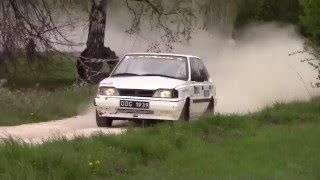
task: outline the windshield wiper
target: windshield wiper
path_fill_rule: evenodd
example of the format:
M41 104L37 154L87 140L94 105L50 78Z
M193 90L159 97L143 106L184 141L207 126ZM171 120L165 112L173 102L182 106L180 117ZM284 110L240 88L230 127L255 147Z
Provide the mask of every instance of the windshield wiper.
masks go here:
M140 76L156 76L170 78L175 79L179 79L179 78L171 76L160 74L144 74Z
M113 74L112 77L126 76L141 76L139 74L131 73L119 73L117 74Z

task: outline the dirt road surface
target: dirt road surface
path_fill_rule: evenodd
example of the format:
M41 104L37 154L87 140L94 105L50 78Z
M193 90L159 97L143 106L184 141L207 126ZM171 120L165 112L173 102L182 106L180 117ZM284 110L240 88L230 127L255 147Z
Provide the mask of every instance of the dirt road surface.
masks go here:
M53 138L59 138L63 137L68 139L72 139L77 136L85 136L87 137L98 133L102 133L107 135L110 134L119 134L124 133L128 123L123 121L118 121L114 122L114 128L97 128L95 121L95 113L91 111L84 115L66 119L48 122L29 124L11 127L0 127L0 139L6 139L11 137L15 139L21 140L28 143L41 143L44 141L49 140Z

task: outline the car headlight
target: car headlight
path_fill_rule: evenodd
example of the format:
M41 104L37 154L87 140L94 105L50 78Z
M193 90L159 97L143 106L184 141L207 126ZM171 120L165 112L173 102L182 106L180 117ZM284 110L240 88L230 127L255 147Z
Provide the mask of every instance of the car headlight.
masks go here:
M178 92L176 90L172 90L160 89L162 90L157 90L154 95L153 97L158 98L177 98L178 96Z
M98 95L107 96L118 96L119 94L116 88L108 87L100 87L98 91Z

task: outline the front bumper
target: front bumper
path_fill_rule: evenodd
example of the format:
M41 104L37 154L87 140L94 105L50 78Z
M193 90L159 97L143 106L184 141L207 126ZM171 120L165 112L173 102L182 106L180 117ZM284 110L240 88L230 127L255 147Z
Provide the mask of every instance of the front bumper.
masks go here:
M102 117L107 117L124 120L128 119L133 120L137 119L138 120L142 119L151 120L178 120L180 117L183 108L185 104L185 99L168 99L152 98L130 97L111 97L101 96L94 99L94 104L96 107L98 114ZM123 108L120 108L120 100L138 101L145 102L150 102L150 108L148 109Z

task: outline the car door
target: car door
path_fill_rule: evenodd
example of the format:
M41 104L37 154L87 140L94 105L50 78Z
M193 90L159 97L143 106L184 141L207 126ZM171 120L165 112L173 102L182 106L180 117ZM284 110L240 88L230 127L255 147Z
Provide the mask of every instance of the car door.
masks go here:
M211 99L212 94L211 89L211 83L209 82L210 78L208 72L203 63L201 59L195 58L190 58L191 76L192 95L190 105L190 115L192 119L197 118L201 116L207 109Z

